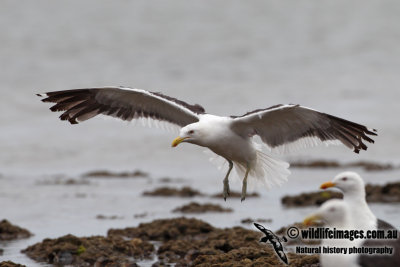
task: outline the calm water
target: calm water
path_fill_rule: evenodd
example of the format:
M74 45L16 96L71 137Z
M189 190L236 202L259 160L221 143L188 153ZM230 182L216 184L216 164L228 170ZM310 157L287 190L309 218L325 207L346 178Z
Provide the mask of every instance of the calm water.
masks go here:
M0 217L27 228L36 235L31 239L2 244L6 251L0 260L11 259L34 266L19 250L46 237L56 237L68 233L79 235L105 234L107 229L132 225L162 217L179 216L170 211L187 200L174 199L142 198L140 193L160 185L159 178L167 176L184 178L183 183L171 184L178 186L189 185L209 194L221 191L223 174L210 163L202 148L186 145L173 149L169 146L177 132L164 132L110 119L94 119L82 124L72 126L57 119L59 114L49 112L48 105L41 103L34 93L64 89L113 85L122 85L162 92L189 102L202 104L209 113L221 115L239 115L251 110L281 103L298 103L379 129L379 136L366 152L357 155L341 147L311 149L283 157L288 160L327 159L345 162L361 160L400 164L399 148L400 80L400 3L396 1L307 1L254 1L250 4L239 1L145 1L69 1L64 3L49 1L2 1L0 5L0 128ZM199 202L212 201L235 209L233 214L195 216L221 227L237 226L242 218L272 218L271 229L300 220L313 209L283 209L279 203L282 195L314 190L341 170L293 170L285 186L269 192L260 187L261 199L247 199L244 203L234 199L224 202L218 199L196 198ZM95 169L121 171L139 169L151 173L151 179L127 180L96 180L87 185L40 185L41 181L54 179L55 174L75 178L86 171ZM375 205L371 206L378 216L400 227L399 205ZM382 183L399 179L399 170L390 172L362 173L368 182ZM96 220L96 214L117 215L124 218L117 220ZM135 219L132 214L149 213L145 219ZM240 190L240 184L232 184L233 189Z

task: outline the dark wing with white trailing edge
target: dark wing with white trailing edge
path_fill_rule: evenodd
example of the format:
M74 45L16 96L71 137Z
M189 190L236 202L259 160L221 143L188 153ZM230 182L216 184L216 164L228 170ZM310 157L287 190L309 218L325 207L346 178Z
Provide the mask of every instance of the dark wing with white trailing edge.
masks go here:
M237 117L232 116L232 122L231 127L234 132L244 137L249 137L255 135L259 135L264 143L265 143L272 149L279 151L283 151L306 147L314 146L323 143L327 144L340 142L356 152L368 149L364 142L375 143L368 135L376 135L376 130L368 128L362 125L305 107L298 105L289 104L287 105L279 105L264 109L256 110Z
M107 115L128 121L138 118L149 118L161 121L165 121L182 127L195 122L199 120L198 115L204 113L204 108L199 105L191 105L177 99L158 93L145 91L145 90L120 87L106 87L102 88L78 89L50 92L43 94L37 94L40 96L48 96L41 101L57 103L49 109L52 111L65 111L60 117L61 120L67 120L72 124L87 120L100 114Z

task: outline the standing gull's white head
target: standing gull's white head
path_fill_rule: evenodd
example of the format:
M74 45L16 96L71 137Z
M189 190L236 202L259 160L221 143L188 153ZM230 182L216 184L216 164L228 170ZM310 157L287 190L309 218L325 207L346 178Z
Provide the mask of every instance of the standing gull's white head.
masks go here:
M343 192L343 199L348 205L350 209L353 220L357 229L370 230L382 229L385 228L391 229L395 228L388 223L382 220L377 219L375 215L373 214L366 201L366 197L365 184L361 176L354 172L348 171L337 174L332 181L327 182L323 183L320 187L322 189L332 188L336 188Z

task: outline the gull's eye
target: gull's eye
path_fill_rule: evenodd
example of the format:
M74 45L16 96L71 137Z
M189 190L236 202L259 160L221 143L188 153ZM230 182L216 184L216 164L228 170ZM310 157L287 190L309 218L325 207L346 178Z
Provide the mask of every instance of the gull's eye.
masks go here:
M335 211L335 207L334 209L333 207L329 209L330 212L334 212Z
M340 180L346 181L347 179L347 177L344 177Z
M188 134L193 134L194 132L194 130L190 130L189 132L188 130Z

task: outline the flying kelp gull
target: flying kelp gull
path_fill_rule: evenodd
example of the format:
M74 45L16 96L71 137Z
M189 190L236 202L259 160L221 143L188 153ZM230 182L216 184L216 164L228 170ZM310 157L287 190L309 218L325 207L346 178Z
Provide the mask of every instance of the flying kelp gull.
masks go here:
M395 267L400 266L400 244L399 239L355 239L351 241L348 239L323 239L321 245L323 247L347 248L347 254L332 254L322 253L320 256L320 262L323 267L329 267L344 266L348 267L352 266L371 267L382 266ZM333 199L322 204L318 211L305 218L303 223L308 226L312 224L316 221L324 221L325 227L329 227L331 230L335 228L338 230L357 230L356 223L354 223L354 217L351 213L351 210L347 202L343 200ZM393 249L391 254L377 254L359 253L358 249L364 249L388 248ZM357 248L357 254L349 254L349 248Z
M253 136L258 135L265 144L273 151L285 151L294 147L308 147L323 143L342 143L357 153L368 148L363 141L373 143L372 139L366 135L376 135L375 130L369 129L365 126L294 104L278 105L269 108L255 110L240 116L222 117L205 113L204 108L197 104L191 105L175 98L158 93L143 90L120 87L107 87L103 88L79 89L44 93L38 96L48 96L41 101L57 103L49 109L55 111L65 111L59 118L74 124L91 118L99 114L107 115L129 121L138 118L147 118L171 123L181 127L179 136L172 143L173 148L182 142L190 143L206 147L226 159L229 164L228 171L223 182L224 186L223 193L225 200L229 193L228 177L234 165L239 174L243 176L242 191L242 200L245 200L248 176L258 178L268 186L279 184L287 180L289 164L262 153L252 140Z
M348 205L350 209L352 217L357 229L369 230L384 229L395 229L395 227L384 221L376 218L370 209L366 201L365 185L363 180L357 173L348 171L349 172L343 172L337 175L332 181L323 183L320 187L322 189L332 188L336 188L343 192L343 199Z

